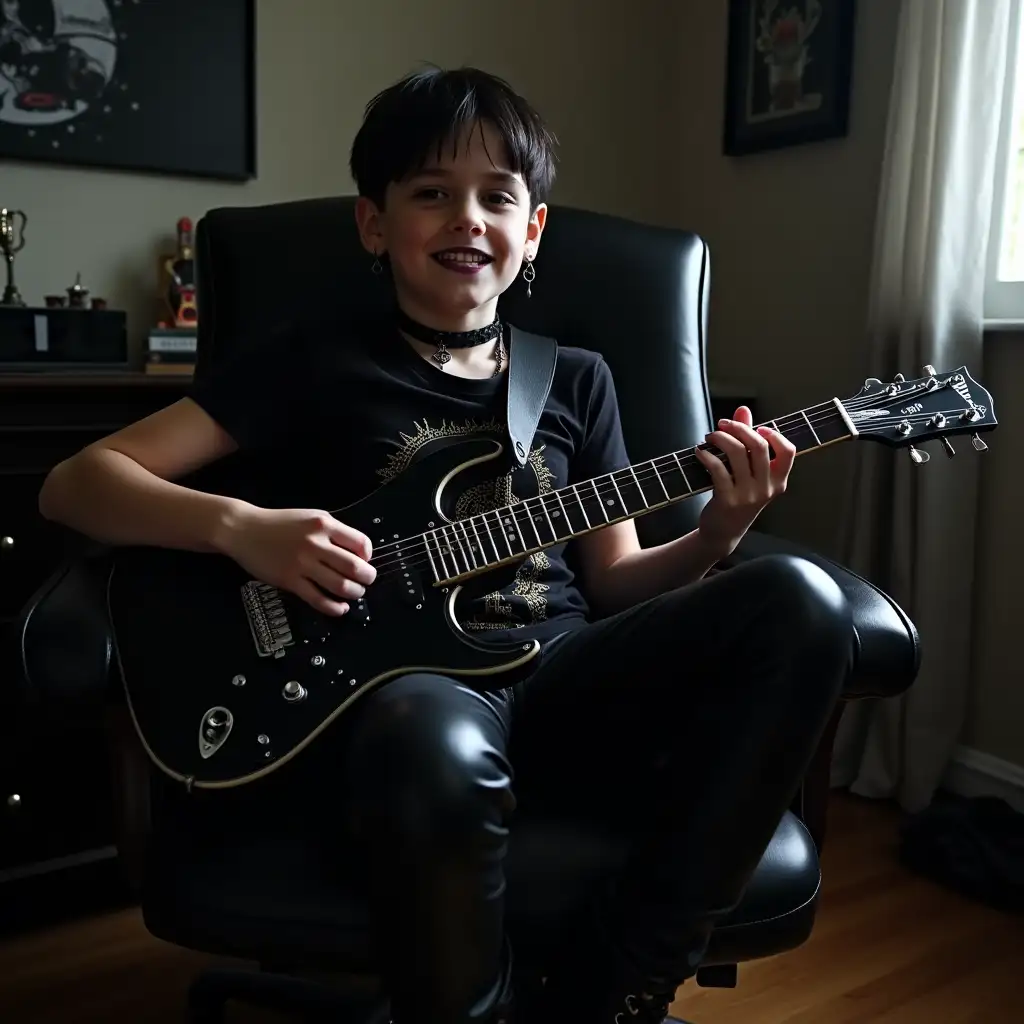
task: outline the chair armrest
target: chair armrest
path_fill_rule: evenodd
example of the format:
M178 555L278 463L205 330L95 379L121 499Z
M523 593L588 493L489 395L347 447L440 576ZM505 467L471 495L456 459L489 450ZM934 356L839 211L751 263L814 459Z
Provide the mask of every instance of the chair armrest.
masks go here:
M914 623L890 596L852 571L793 542L751 530L746 535L734 553L720 563L724 569L767 554L787 554L810 561L828 573L840 586L852 608L855 634L854 661L844 698L891 697L904 693L913 683L920 667L920 639Z

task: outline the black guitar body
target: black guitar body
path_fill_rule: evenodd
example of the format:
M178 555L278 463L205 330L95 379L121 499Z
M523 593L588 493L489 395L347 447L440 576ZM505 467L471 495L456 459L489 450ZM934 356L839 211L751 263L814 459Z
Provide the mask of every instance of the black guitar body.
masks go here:
M135 726L152 760L163 772L191 787L221 788L239 785L266 775L297 754L360 696L390 679L412 671L432 671L469 679L481 689L508 687L541 650L538 641L486 645L462 630L457 621L460 586L438 587L432 566L422 553L392 545L450 521L446 512L455 477L475 466L494 463L504 449L495 439L472 439L444 445L412 464L400 477L335 515L373 540L375 565L382 550L394 555L362 600L341 618L320 615L302 600L253 580L233 561L220 556L149 548L124 549L116 556L108 585L108 606L119 667Z

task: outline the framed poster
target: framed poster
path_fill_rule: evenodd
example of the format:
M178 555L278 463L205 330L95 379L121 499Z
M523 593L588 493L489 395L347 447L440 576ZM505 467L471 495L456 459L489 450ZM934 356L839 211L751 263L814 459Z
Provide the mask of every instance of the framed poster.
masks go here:
M255 177L254 0L0 0L0 157L236 180Z
M843 136L847 134L855 20L855 0L730 0L724 138L724 152L737 155Z

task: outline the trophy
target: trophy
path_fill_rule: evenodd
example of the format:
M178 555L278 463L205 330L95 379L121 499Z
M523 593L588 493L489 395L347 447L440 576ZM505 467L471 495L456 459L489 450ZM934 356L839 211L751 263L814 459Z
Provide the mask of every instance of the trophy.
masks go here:
M14 283L14 256L24 247L27 216L23 211L0 208L0 249L3 253L7 266L7 280L0 305L19 306L25 305ZM20 227L17 219L20 218Z

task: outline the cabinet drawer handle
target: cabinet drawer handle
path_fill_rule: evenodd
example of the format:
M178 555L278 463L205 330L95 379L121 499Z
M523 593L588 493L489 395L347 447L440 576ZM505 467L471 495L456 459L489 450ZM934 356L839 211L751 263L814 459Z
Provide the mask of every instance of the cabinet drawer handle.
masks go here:
M6 800L7 805L9 808L16 809L20 807L22 802L20 794L14 793L8 796Z
M13 537L9 536L0 537L0 551L6 551L12 549L15 543Z

